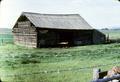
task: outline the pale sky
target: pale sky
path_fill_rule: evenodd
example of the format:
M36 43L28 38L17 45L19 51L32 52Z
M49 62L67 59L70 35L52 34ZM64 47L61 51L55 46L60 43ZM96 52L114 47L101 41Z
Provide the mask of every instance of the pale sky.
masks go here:
M12 28L14 25L16 21L20 15L23 11L26 12L32 12L48 14L48 13L51 14L57 13L60 14L80 14L89 24L95 28L115 27L116 27L120 26L120 2L119 2L116 0L3 0L0 5L0 28Z

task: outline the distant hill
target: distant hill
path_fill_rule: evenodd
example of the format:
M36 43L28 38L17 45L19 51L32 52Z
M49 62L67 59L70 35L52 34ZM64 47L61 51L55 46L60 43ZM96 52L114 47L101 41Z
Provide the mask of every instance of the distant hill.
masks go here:
M3 33L12 33L12 29L6 28L0 28L0 34Z
M110 30L120 30L120 28L113 28Z
M112 27L109 29L116 30L120 30L120 26L116 26L118 27Z

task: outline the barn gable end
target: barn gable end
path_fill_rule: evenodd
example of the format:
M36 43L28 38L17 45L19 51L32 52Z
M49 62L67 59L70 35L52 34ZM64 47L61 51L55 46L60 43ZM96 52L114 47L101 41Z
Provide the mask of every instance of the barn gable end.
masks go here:
M22 16L18 19L18 20L14 27L13 27L14 41L15 44L24 46L29 47L35 47L36 49L37 45L37 34L35 26L26 18L28 17Z

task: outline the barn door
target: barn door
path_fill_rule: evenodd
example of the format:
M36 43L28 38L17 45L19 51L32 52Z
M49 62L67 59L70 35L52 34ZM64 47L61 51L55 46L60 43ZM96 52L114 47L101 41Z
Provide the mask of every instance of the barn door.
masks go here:
M59 33L60 37L60 42L66 42L66 44L71 45L72 45L73 41L73 33L70 31L62 31Z

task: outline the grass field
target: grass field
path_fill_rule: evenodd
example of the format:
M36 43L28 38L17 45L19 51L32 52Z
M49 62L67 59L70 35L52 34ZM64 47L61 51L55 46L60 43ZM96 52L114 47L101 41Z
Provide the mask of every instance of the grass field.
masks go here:
M120 43L115 43L113 44L108 44L94 45L82 46L67 48L45 48L35 49L22 47L12 44L5 44L0 46L0 76L3 81L4 82L90 82L90 81L92 78L92 71L94 67L96 68L100 68L103 70L107 70L116 65L120 65L120 63L117 63L115 64L115 62L120 62Z
M13 37L12 33L1 33L0 36L0 45L8 43L13 43Z
M102 32L106 34L107 37L109 34L109 38L112 39L120 39L120 30L114 30L110 29L112 30L101 30Z
M8 43L13 43L13 38L12 29L4 28L0 28L0 45L2 45Z
M1 54L0 61L1 77L3 81L14 82L20 81L21 82L64 82L87 82L91 80L92 78L92 68L86 68L87 67L91 67L105 64L109 64L115 62L120 62L119 57L120 59L120 44L99 45L85 46L78 47L66 48L58 49L60 48L44 49L46 48L38 49L32 49L21 47L15 45L9 44L10 45L1 46L0 49L0 56ZM116 64L112 64L112 65L98 67L100 68L104 69L102 70L109 69ZM81 68L85 68L87 69L79 69Z

